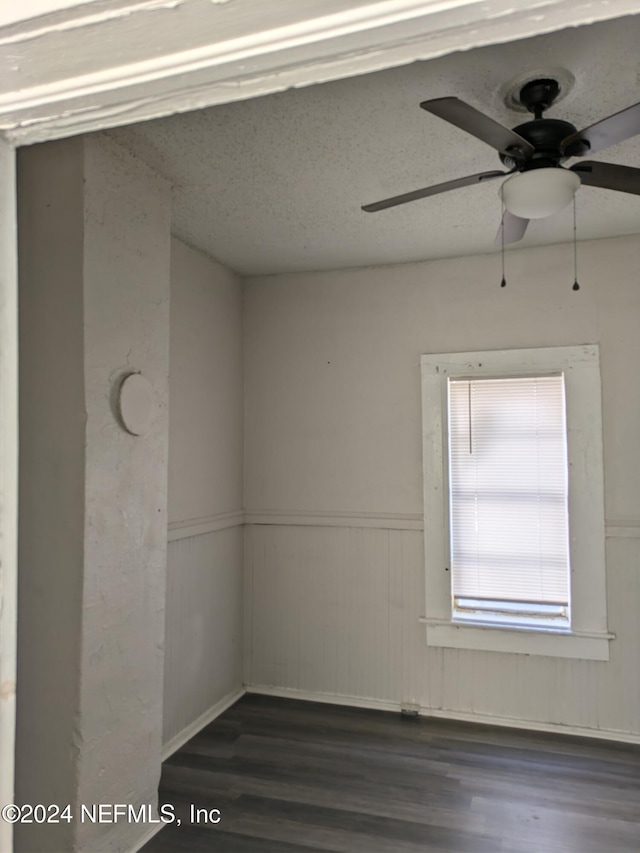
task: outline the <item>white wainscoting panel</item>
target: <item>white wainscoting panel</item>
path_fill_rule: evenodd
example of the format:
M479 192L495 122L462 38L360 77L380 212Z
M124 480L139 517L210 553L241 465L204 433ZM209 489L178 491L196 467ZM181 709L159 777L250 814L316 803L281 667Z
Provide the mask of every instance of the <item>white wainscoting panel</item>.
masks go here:
M227 697L242 689L243 549L243 527L237 526L196 536L170 541L168 547L166 610L165 663L163 744L176 743L181 734Z
M422 535L418 530L261 525L248 525L245 529L246 601L245 680L248 688L300 691L322 699L331 696L395 704L416 703L422 710L489 721L565 727L626 738L640 734L640 639L638 614L640 610L640 541L636 538L614 538L607 541L608 627L616 636L610 647L610 662L600 662L464 650L427 648L423 624L419 623L425 601Z

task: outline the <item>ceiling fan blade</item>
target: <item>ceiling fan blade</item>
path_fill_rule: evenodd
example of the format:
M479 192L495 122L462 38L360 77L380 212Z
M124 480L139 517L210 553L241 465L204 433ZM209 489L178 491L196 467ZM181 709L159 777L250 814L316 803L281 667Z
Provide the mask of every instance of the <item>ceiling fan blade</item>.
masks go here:
M479 139L502 153L508 153L517 156L521 151L519 159L523 160L535 152L534 146L518 134L455 97L447 97L421 102L420 107L440 117Z
M621 165L592 161L583 161L570 168L579 175L582 184L590 186L605 188L617 191L640 195L640 169Z
M501 246L504 240L504 245L506 245L517 242L523 238L530 220L518 217L506 210L497 233L495 242L497 246ZM502 236L504 230L504 238Z
M565 138L561 144L561 148L566 151L570 148L572 144L581 140L587 140L589 144L588 153L594 153L621 142L640 133L640 102L625 109Z
M495 171L488 171L445 182L392 197L373 203L362 206L362 210L368 212L374 212L441 193L500 177L510 174L509 172Z

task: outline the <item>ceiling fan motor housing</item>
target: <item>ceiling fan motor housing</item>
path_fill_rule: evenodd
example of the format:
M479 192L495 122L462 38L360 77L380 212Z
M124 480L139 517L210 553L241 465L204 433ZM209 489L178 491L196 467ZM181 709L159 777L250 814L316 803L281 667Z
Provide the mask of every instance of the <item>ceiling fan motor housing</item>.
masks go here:
M525 159L524 153L517 150L510 151L500 154L500 158L507 168L521 168L526 170L560 165L572 156L576 156L572 152L562 151L561 146L562 141L576 132L575 126L565 120L540 118L530 121L513 128L514 132L521 136L535 147L535 151L529 158Z
M556 79L548 78L530 81L520 89L519 99L523 106L535 116L534 120L524 123L512 129L535 147L535 152L529 157L516 147L500 154L501 161L509 168L527 172L532 169L559 166L571 157L584 155L589 150L589 144L584 140L577 140L568 148L563 149L561 143L568 137L576 133L576 129L571 123L556 119L543 119L543 114L553 103L560 92L560 85Z

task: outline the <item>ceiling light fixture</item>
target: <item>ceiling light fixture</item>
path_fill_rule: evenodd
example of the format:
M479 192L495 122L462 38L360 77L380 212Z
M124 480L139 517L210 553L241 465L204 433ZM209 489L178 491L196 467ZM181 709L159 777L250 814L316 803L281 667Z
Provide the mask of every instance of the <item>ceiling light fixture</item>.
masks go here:
M511 214L524 219L540 219L558 212L570 204L581 182L577 173L558 167L532 169L513 175L502 183L499 193L505 207Z

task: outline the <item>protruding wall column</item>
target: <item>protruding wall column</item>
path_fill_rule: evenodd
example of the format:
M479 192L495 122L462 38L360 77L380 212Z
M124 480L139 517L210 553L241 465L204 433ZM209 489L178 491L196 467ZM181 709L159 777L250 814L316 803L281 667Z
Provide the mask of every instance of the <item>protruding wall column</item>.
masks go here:
M110 851L130 849L149 827L121 818L116 824L80 820L80 804L117 803L155 807L161 760L163 650L166 547L168 368L170 253L170 189L165 181L106 137L99 134L19 151L19 216L21 404L18 673L17 798L21 802L70 804L73 822L16 829L16 851ZM150 382L150 417L141 436L127 432L119 414L118 395L123 378L140 371Z

